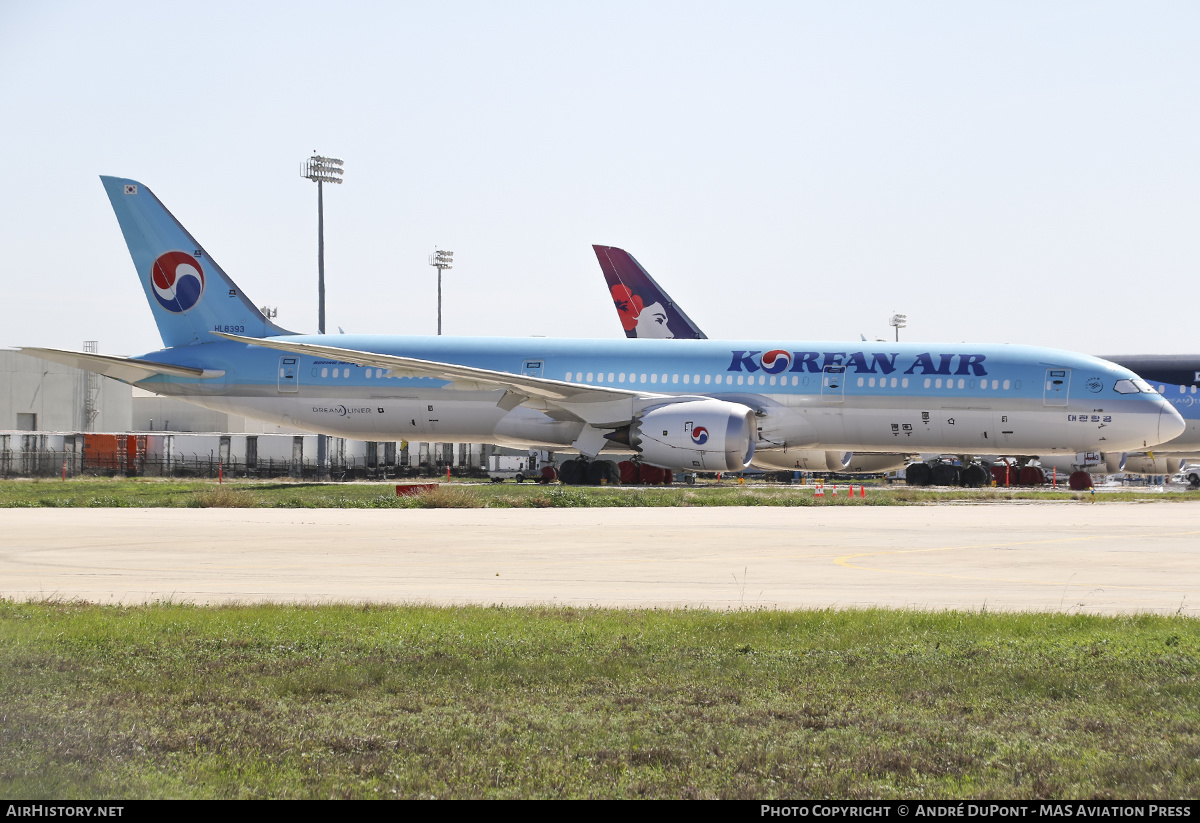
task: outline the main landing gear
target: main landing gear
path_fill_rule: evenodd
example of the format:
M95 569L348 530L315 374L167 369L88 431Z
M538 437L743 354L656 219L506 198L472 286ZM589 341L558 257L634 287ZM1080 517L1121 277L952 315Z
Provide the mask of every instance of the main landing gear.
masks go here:
M565 485L655 485L659 484L670 485L674 480L674 472L637 461L622 461L618 464L610 460L589 460L583 456L562 462L558 469L558 479Z
M621 480L620 472L616 463L610 460L587 460L583 456L562 462L558 468L558 479L565 485L618 485Z

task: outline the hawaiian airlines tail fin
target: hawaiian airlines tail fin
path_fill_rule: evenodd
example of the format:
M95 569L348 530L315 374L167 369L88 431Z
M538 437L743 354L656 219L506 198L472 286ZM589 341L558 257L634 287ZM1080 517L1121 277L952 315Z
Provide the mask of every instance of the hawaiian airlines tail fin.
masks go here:
M102 181L111 202L164 344L171 347L212 341L211 332L235 333L258 338L292 334L267 320L190 234L147 187L134 180L102 176Z
M671 299L632 255L619 248L593 245L627 338L640 338L706 339L706 335L695 324Z

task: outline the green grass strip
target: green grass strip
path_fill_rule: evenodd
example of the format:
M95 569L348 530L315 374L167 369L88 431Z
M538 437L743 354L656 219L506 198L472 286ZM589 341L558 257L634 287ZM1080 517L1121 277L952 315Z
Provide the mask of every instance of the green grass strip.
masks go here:
M77 479L69 480L0 480L0 508L37 507L326 508L573 508L602 507L775 506L851 506L916 505L951 502L1003 502L1015 500L1109 502L1198 500L1200 493L1183 491L1158 492L1120 491L1095 494L1037 489L997 488L940 490L867 484L865 498L848 494L848 484L839 484L839 495L832 496L832 484L825 486L825 497L815 497L813 486L773 486L759 483L635 488L543 486L535 484L441 483L436 490L412 497L396 497L395 483L359 483L355 484L239 481L219 485L214 481L139 479Z
M122 607L0 601L0 796L12 798L554 797L843 798L1159 798L1196 796L1200 782L1200 623L1186 618L884 611L742 612L344 606Z

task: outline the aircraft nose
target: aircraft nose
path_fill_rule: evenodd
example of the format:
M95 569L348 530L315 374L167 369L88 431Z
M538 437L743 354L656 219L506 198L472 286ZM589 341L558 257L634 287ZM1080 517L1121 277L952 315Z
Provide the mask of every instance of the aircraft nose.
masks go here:
M1183 434L1186 428L1186 424L1182 417L1176 409L1168 403L1165 402L1159 416L1158 436L1160 444L1168 442Z

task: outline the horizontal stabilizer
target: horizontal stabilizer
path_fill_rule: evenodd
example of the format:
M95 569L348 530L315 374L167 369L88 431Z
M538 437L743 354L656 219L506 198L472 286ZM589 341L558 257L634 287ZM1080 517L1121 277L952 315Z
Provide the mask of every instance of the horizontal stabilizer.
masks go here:
M210 379L220 377L226 373L222 370L213 370L158 363L153 361L110 355L43 348L22 347L15 350L22 354L101 374L128 383L136 383L158 374L201 379Z

